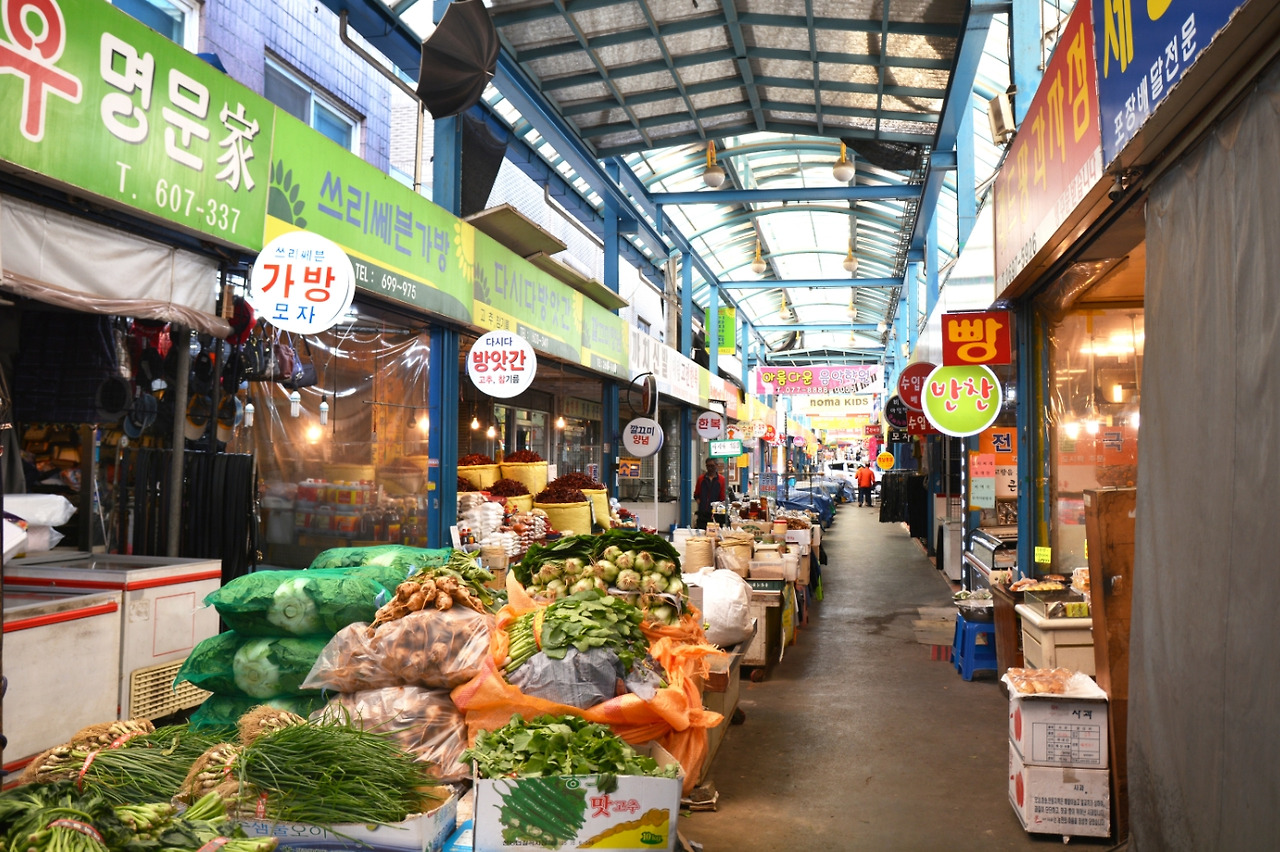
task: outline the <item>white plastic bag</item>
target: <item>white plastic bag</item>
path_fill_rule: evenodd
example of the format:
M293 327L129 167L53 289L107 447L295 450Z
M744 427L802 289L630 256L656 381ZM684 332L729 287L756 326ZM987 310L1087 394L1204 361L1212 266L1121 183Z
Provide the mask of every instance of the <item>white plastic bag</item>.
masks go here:
M76 511L76 507L64 496L52 494L5 494L4 501L6 511L26 521L31 525L59 526L68 523Z
M706 625L705 633L709 641L723 648L727 648L746 639L751 634L751 618L749 610L752 590L750 585L732 570L704 568L695 574L684 574L686 584L700 586L703 591L703 618Z

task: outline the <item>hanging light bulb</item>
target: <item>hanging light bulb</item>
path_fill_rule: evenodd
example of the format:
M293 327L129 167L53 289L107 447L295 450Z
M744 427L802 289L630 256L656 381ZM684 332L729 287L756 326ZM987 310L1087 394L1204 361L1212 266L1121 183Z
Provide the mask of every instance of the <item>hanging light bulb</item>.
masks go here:
M851 292L849 305L847 310L847 314L850 319L856 319L858 313L855 302L855 294Z
M859 263L857 258L854 254L852 240L849 245L848 252L842 264L846 272L853 274L857 271Z
M496 430L494 426L490 425L486 431L486 437L491 439L496 438Z
M564 416L558 416L555 421L555 425L556 429L563 430L566 426L566 422Z
M290 415L295 418L299 417L301 413L301 398L300 394L296 389L289 394L290 408Z
M1069 439L1074 440L1078 438L1081 427L1079 422L1071 421L1063 425L1064 434L1065 433Z
M884 334L887 329L887 324L882 321L877 323L876 329L878 334Z
M319 411L319 421L320 425L327 425L329 416L330 406L327 401L327 397L322 397L322 399L318 409Z
M428 433L429 429L429 415L424 412L417 422L417 427L424 435Z
M752 271L757 274L764 274L768 268L766 263L761 254L761 245L758 238L755 244L755 254L751 266Z
M323 434L323 430L317 425L312 425L307 428L306 433L306 438L309 443L318 443Z
M842 183L847 183L856 177L856 168L854 162L847 158L847 149L843 140L840 144L840 155L838 160L833 166L833 175L836 180Z
M247 402L244 407L243 425L247 428L253 426L254 422L255 407L252 402Z
M473 417L470 423L470 428L474 431L480 429L480 423L477 416L473 412Z
M718 188L725 182L726 176L725 170L716 163L715 141L707 140L706 167L703 173L702 178L705 185L711 188Z

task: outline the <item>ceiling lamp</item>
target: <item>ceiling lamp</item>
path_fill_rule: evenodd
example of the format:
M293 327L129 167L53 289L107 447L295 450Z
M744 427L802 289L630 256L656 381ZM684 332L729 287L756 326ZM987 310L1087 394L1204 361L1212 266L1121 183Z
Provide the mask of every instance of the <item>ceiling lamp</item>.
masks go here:
M858 260L854 254L852 240L849 245L848 252L842 264L845 271L851 274L856 273L858 266Z
M726 176L725 170L716 163L715 141L709 140L707 144L706 167L702 176L703 181L709 188L718 188L725 182Z
M761 245L758 238L755 244L755 253L754 258L751 264L751 270L757 274L764 274L768 268L766 263L761 254Z
M878 334L884 334L887 329L887 324L882 321L877 324L876 329Z
M787 303L784 299L780 307L779 316L783 321L788 321L794 318L793 312Z
M847 314L850 319L856 319L858 312L855 303L855 293L851 291L850 302L847 310Z
M842 183L847 183L854 179L856 174L856 170L854 162L848 159L846 146L843 140L840 144L840 155L838 160L833 166L833 175L836 180Z

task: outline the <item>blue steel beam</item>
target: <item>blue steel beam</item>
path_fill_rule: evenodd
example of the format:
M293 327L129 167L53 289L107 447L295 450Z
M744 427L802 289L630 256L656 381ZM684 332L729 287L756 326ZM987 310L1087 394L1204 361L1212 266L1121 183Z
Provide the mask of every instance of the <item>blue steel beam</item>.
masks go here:
M910 199L920 198L920 186L905 184L896 186L882 185L870 185L823 187L799 187L740 190L714 190L679 192L650 193L649 197L656 205L719 204L748 204L772 202L847 201Z
M964 111L968 109L978 70L993 15L1004 10L1006 4L971 4L967 12L964 29L957 52L946 98L933 147L936 153L954 154ZM926 173L921 200L910 243L910 249L923 249L926 231L935 215L947 168L937 168L931 163ZM956 168L954 159L949 168ZM931 258L928 265L934 265Z
M895 278L842 278L836 279L759 280L726 280L718 282L721 289L754 290L808 288L823 289L860 288L864 287L877 288L886 288L900 286L903 279Z
M1010 75L1015 89L1013 100L1015 125L1020 127L1042 78L1041 59L1041 0L1013 0L1009 26L1011 47Z
M866 331L876 331L878 325L870 323L853 323L845 319L844 321L810 322L781 323L773 324L755 324L755 329L762 332L820 331L841 332Z

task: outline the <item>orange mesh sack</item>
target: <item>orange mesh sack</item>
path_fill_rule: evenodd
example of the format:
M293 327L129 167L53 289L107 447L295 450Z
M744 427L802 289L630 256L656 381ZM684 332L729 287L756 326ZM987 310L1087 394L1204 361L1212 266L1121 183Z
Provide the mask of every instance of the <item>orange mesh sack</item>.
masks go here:
M723 652L707 644L699 645L662 635L650 646L650 654L666 672L668 686L658 689L651 701L630 693L618 696L584 710L527 695L504 679L501 668L508 655L509 636L506 629L523 613L539 608L512 577L508 575L509 604L499 611L491 638L490 653L478 675L451 691L454 702L465 714L469 737L473 743L477 731L501 729L515 713L527 719L543 714L572 715L607 725L632 746L656 740L682 764L686 793L694 787L707 754L707 730L721 723L723 716L703 708L699 683L706 669L706 656Z

